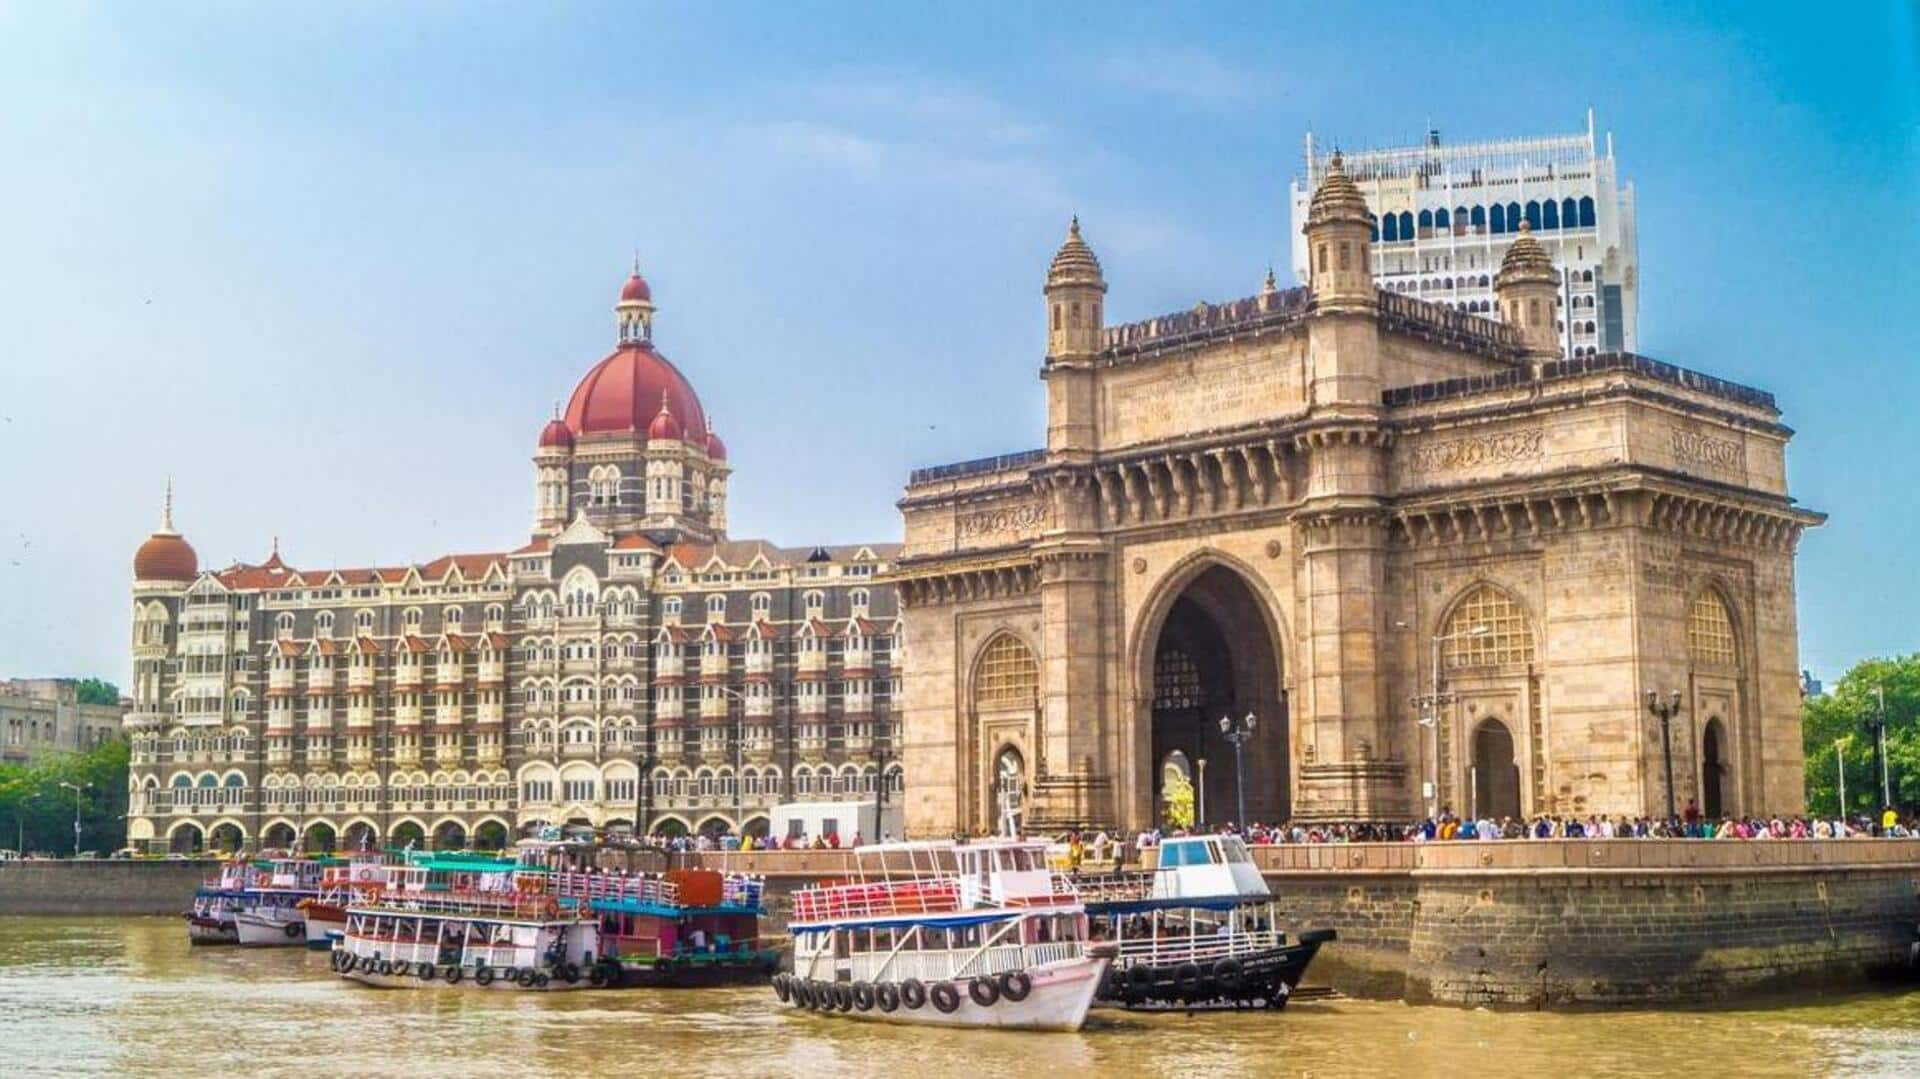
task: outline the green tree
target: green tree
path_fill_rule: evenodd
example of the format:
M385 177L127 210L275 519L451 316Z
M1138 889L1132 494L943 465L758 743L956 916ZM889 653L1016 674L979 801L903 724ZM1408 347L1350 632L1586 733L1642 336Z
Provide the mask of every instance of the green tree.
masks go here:
M1895 805L1908 813L1920 805L1920 652L1912 655L1866 659L1853 666L1826 695L1807 699L1802 707L1807 800L1810 813L1834 813L1838 805L1836 743L1846 774L1847 813L1876 815L1880 807L1880 778L1874 766L1874 736L1869 727L1880 709L1876 689L1884 691L1888 766Z
M81 826L81 848L105 852L125 846L129 749L125 742L113 739L87 752L54 755L31 764L0 764L0 846L22 845L22 849L65 854L72 850L76 792L61 786L66 782L83 788L78 797Z
M120 694L116 685L101 679L92 677L75 680L75 685L78 702L82 704L117 705L120 699Z

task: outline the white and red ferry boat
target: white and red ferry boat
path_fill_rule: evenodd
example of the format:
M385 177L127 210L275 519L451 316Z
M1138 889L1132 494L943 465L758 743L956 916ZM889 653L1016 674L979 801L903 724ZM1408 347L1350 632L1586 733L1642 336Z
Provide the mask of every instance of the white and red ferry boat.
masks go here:
M191 945L236 944L239 938L235 918L246 902L246 891L254 870L250 859L240 858L223 862L216 877L197 889L191 906L185 915Z
M345 933L348 909L357 901L388 885L390 871L396 864L393 858L381 852L364 851L352 855L346 863L324 866L317 895L303 900L298 905L305 917L307 947L315 950L331 948L336 937Z
M552 991L602 986L619 974L601 952L598 920L575 900L557 895L550 885L551 870L487 856L449 854L410 858L407 865L387 867L385 884L363 890L346 909L346 925L331 955L332 968L344 978L378 987L465 987Z
M773 987L780 1000L796 1009L857 1019L963 1027L1073 1031L1083 1024L1111 960L1111 951L1089 945L1087 916L1070 879L1048 867L1046 843L1001 838L962 846L948 841L886 844L853 849L854 879L801 889L793 897L794 970L774 976Z
M272 857L255 861L239 907L233 915L238 944L249 947L302 946L308 941L302 902L318 895L320 876L333 859Z

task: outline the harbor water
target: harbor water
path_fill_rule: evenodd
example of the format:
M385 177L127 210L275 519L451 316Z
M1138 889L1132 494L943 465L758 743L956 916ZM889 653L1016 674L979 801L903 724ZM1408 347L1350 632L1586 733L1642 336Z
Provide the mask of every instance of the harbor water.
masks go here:
M1034 1076L1088 1073L1135 1076L1405 1075L1920 1076L1920 992L1856 995L1780 1005L1627 1012L1516 1013L1350 1000L1302 1002L1282 1014L1138 1015L1100 1010L1078 1035L935 1030L838 1020L779 1011L768 989L527 994L454 990L373 990L332 976L324 953L290 949L190 948L179 918L0 918L0 1075L164 1075L647 1076Z

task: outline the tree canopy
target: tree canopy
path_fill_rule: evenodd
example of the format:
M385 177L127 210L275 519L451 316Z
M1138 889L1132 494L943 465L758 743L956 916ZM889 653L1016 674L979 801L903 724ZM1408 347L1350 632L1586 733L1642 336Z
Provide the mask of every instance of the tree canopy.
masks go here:
M1856 664L1824 695L1806 699L1803 709L1803 729L1808 810L1814 813L1834 813L1838 807L1838 772L1836 768L1836 741L1846 776L1846 811L1853 815L1878 813L1880 806L1880 777L1874 766L1874 735L1869 725L1880 711L1876 687L1884 692L1888 769L1895 806L1909 812L1920 805L1920 652L1912 655L1866 659Z
M117 705L120 699L120 694L116 685L101 679L91 677L74 680L78 704Z
M84 787L80 795L81 849L107 853L125 846L128 799L128 745L114 738L87 752L56 754L28 764L0 764L0 847L64 854L72 853L76 793L61 786L62 782Z

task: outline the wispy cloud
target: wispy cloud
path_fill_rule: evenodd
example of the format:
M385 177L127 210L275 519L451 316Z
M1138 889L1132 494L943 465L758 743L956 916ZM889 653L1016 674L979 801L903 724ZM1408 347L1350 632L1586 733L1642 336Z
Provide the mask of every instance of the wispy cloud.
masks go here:
M1221 107L1252 102L1273 92L1272 78L1264 72L1243 68L1211 52L1188 47L1105 53L1092 62L1092 75L1114 90L1175 99L1209 107Z

